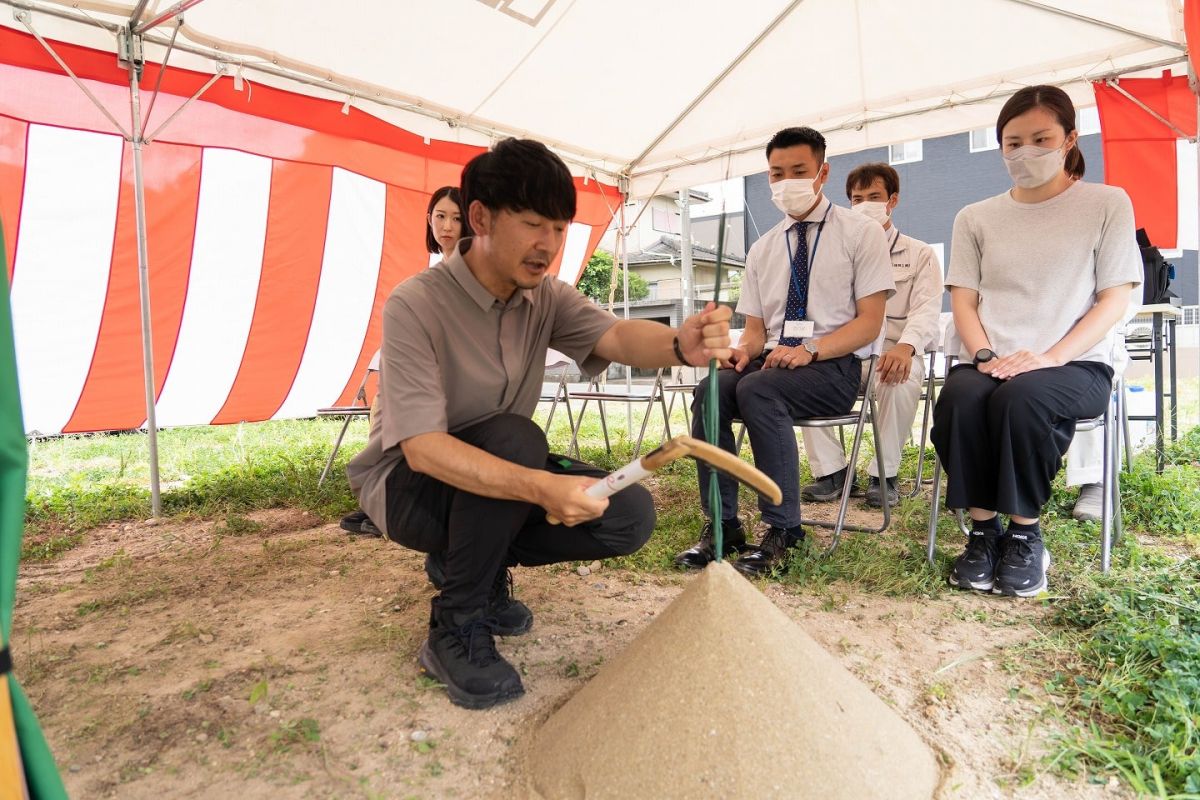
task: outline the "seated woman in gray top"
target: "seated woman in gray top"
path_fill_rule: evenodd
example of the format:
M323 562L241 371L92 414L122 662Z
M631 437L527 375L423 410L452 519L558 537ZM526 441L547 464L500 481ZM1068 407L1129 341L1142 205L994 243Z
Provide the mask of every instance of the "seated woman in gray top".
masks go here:
M460 238L471 235L458 187L444 186L432 193L427 209L426 246L431 256L452 252ZM380 529L373 523L365 512L360 509L341 518L340 527L350 533L378 537L382 535Z
M973 523L965 551L957 558L948 579L954 587L1029 597L1045 591L1049 553L1044 549L1038 519L1079 419L1102 415L1112 391L1112 335L1142 277L1130 199L1121 189L1071 178L1084 170L1075 127L1075 110L1067 94L1054 86L1032 86L1018 91L1003 107L995 124L1004 162L1015 184L1011 191L965 207L955 219L947 281L963 362L952 370L935 407L932 440L948 475L947 506L968 509ZM997 511L1009 516L1008 528L1002 528Z

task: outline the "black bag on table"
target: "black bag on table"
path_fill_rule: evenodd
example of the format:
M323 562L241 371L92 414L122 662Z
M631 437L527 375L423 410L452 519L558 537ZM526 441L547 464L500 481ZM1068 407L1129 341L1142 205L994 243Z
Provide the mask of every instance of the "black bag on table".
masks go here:
M1159 249L1151 244L1144 228L1137 230L1136 235L1142 257L1144 274L1142 303L1146 305L1166 303L1177 296L1169 290L1170 281L1175 275L1174 266L1164 258Z

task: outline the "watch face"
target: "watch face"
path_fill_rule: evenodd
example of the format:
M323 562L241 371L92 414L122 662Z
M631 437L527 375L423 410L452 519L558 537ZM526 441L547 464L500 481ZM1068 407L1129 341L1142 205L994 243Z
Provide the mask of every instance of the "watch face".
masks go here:
M996 357L995 353L989 349L982 349L975 354L974 362L979 363L984 363L990 361Z

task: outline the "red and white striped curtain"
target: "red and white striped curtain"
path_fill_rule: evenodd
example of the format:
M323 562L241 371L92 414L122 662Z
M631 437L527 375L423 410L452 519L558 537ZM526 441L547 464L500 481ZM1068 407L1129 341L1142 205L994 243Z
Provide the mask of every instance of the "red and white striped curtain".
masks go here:
M474 147L422 139L341 104L259 85L237 92L224 77L143 150L158 423L164 427L312 416L319 407L349 402L380 339L380 308L394 286L426 267L425 212L429 194L441 185L457 185L462 165L480 151ZM131 147L30 36L0 29L0 216L5 222L19 375L26 431L46 434L140 427L145 417ZM570 227L556 269L560 278L574 283L611 219L620 198L613 187L579 179L579 216ZM128 88L111 55L68 45L54 46L118 120L128 126ZM168 69L147 130L167 119L208 76ZM148 64L142 83L144 110L158 73Z

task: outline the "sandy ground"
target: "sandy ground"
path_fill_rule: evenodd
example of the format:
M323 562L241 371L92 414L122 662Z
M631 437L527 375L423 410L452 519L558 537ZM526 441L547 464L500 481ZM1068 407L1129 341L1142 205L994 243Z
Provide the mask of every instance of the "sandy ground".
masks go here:
M582 577L569 565L517 572L517 592L537 614L532 633L502 642L501 650L522 672L528 693L517 702L483 712L460 710L418 676L415 663L431 596L419 555L378 540L354 539L295 510L254 514L259 530L231 532L223 520L124 525L98 530L55 563L22 565L13 637L18 674L31 696L73 798L524 798L517 755L532 730L636 635L681 589L687 576L651 576L603 568ZM903 716L937 752L945 768L940 798L1090 798L1126 796L1116 785L1096 785L1046 772L1041 758L1060 720L1023 661L1022 649L1039 639L1045 612L1040 605L958 594L931 601L898 600L843 591L795 594L765 583L766 594ZM727 759L754 742L729 742Z

